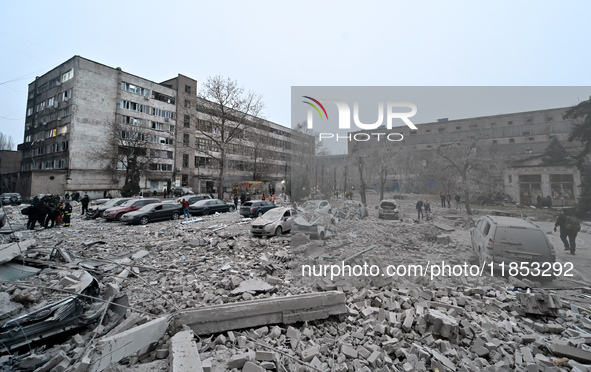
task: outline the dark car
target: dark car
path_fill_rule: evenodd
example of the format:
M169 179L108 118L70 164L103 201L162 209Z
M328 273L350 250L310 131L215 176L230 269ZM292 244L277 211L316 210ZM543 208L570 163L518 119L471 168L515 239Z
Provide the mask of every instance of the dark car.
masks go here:
M261 201L248 201L243 204L240 209L240 215L247 217L259 217L269 210L277 207L279 207L272 202L259 200Z
M155 203L146 205L135 211L126 213L121 217L121 221L130 224L139 224L144 225L149 222L163 220L177 220L182 213L182 205L178 203Z
M190 195L194 194L192 191L187 188L179 187L177 188L173 188L172 192L175 197L179 197L185 195Z
M207 199L210 200L212 199L210 195L204 194L198 194L200 195L188 196L183 197L190 203L188 204L194 204L195 202Z
M194 203L189 206L189 211L191 215L207 215L212 214L216 212L231 212L235 210L234 204L227 203L221 200L217 199L204 199Z
M103 212L103 218L109 221L114 220L120 220L122 216L126 213L134 211L139 209L149 204L161 203L161 199L151 198L144 198L142 199L131 199L124 203L116 207L112 207L107 209Z
M116 199L109 199L105 202L100 204L91 206L89 207L86 215L91 218L96 219L94 218L102 217L105 210L110 208L119 206L128 201L132 198L118 198Z
M22 203L22 199L20 194L18 193L2 193L4 194L0 194L0 202L4 205L19 205Z

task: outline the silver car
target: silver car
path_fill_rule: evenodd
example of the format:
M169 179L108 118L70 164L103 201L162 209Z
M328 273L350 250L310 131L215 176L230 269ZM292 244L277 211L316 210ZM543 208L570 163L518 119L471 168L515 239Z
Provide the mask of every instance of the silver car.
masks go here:
M530 221L512 217L490 216L485 216L479 219L475 227L470 230L472 246L479 258L480 264L492 262L497 270L501 264L507 266L514 262L518 264L524 263L526 265L533 262L542 263L555 263L556 254L553 246L544 232L540 227Z
M273 235L278 236L285 232L290 231L293 225L293 221L297 216L297 211L289 208L279 207L270 210L260 217L256 218L251 224L251 233L255 236L269 236Z

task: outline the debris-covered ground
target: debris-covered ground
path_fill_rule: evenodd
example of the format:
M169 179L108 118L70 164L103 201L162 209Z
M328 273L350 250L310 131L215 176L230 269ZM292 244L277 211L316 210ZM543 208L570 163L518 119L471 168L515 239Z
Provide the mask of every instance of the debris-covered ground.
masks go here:
M402 221L377 219L378 198L370 194L368 207L360 211L359 201L331 201L333 217L325 218L326 240L318 240L299 234L260 239L250 236L250 219L241 218L238 212L137 226L83 218L76 207L71 227L20 231L2 235L0 278L2 370L43 371L201 371L430 371L591 371L591 306L590 236L583 229L576 257L565 254L557 233L551 233L556 212L526 208L501 208L503 212L535 219L548 234L557 251L557 261L574 263L574 276L541 283L531 278L504 278L497 276L384 276L360 275L355 277L302 275L302 267L336 264L362 265L422 265L444 261L453 265L478 264L470 244L469 228L480 215L494 213L479 205L474 216L431 202L433 220L416 222L415 195L398 201ZM13 228L26 224L26 216L19 215L21 207L4 207Z

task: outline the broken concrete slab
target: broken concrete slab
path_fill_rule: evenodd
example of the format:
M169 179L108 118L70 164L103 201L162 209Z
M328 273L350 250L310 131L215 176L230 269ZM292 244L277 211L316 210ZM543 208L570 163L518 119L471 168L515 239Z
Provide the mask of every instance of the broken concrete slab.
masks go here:
M187 372L192 371L199 372L203 372L201 361L196 344L194 340L194 333L190 330L178 332L171 339L171 351L170 353L172 361L171 366L173 372Z
M37 242L33 239L29 239L21 242L18 242L3 244L0 245L0 264L10 261L25 252L29 247L33 246Z
M102 338L97 342L91 357L92 363L87 370L90 372L102 371L110 364L118 361L159 340L163 337L168 327L168 317L161 317L145 324L138 326L116 335Z
M264 292L269 290L273 288L270 284L260 279L254 278L256 279L252 279L246 280L240 283L239 286L230 293L234 295L240 294L246 292Z
M173 321L175 328L179 328L183 325L187 325L198 335L224 332L230 330L249 328L262 325L283 323L287 324L305 320L324 319L331 315L343 314L347 312L347 308L345 304L346 298L344 293L336 291L328 291L330 292L314 293L247 301L229 304L216 305L199 309L183 311L174 316Z
M550 346L550 347L554 355L561 357L566 357L574 360L581 363L586 364L591 364L591 351L581 349L555 343Z
M440 223L434 223L433 225L439 229L443 230L447 232L451 232L456 230L454 228L444 224Z

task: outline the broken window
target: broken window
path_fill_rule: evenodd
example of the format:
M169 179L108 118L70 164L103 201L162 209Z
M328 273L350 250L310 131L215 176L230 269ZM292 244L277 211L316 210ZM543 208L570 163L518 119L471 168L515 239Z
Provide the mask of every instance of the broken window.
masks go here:
M73 78L73 69L70 70L63 74L62 75L61 81L62 83L67 81Z
M151 127L152 129L161 130L161 131L164 130L164 124L162 123L152 121L151 123Z
M137 118L123 115L122 118L122 124L129 124L139 126L143 125L142 124L142 120Z
M184 115L184 126L185 128L189 128L190 126L190 115Z
M182 165L184 167L189 167L189 155L187 154L183 154L183 158Z
M136 103L131 101L121 100L121 108L139 112L144 113L146 113L146 106L142 104Z
M155 92L153 92L152 98L157 100L160 101L171 104L175 104L175 99L172 97L161 93Z
M170 119L173 119L174 114L173 113L173 112L157 108L153 107L152 110L151 114L155 116L158 116Z
M191 93L191 86L187 85L185 85L185 93Z
M552 199L553 205L563 205L563 203L567 205L574 204L574 178L572 174L550 174L550 183L552 194Z
M121 82L121 90L127 91L133 93L142 95L148 98L150 94L150 90L142 87L124 82Z

